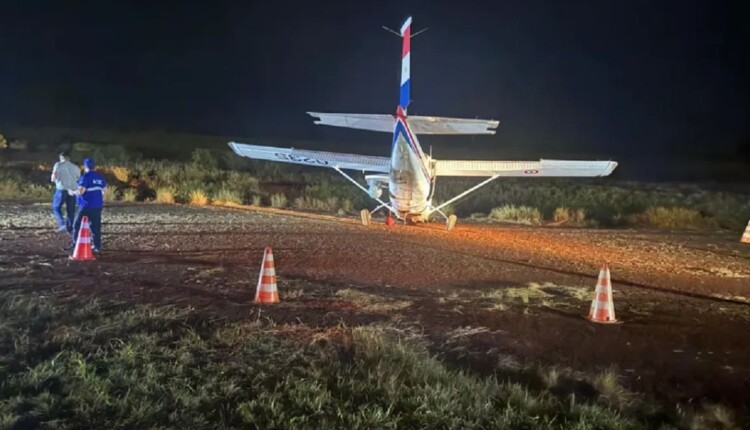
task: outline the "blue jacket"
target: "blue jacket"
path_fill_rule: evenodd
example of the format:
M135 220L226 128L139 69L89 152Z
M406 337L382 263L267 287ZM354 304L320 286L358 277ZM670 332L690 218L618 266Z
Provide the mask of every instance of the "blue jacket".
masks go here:
M82 208L89 209L98 209L103 207L103 191L106 186L106 181L102 175L95 171L88 171L81 176L78 181L78 187L83 187L87 190L83 194L77 197L77 205Z

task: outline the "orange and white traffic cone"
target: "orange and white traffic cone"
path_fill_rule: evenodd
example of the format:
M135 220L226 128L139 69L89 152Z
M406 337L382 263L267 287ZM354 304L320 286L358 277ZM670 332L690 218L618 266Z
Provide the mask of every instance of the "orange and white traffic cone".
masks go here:
M594 298L592 302L589 314L587 319L593 322L609 324L614 323L619 323L616 318L613 301L612 288L609 267L605 264L602 268L599 275Z
M271 247L266 247L264 253L258 284L256 291L255 300L256 303L278 303L279 301L273 256Z
M73 255L69 257L70 260L87 261L95 260L92 251L91 236L91 232L89 224L89 220L87 216L83 216L81 222L79 233L74 250Z
M740 241L740 242L745 243L750 243L750 221L749 221L747 226Z

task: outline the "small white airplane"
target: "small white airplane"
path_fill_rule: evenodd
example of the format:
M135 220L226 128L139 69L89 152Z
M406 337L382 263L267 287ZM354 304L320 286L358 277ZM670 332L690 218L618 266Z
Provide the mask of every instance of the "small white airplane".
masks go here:
M384 208L404 222L425 222L436 212L446 219L446 229L451 230L457 221L454 215L447 217L441 209L500 177L598 177L610 175L617 166L615 161L542 160L536 161L492 161L436 160L424 153L417 139L416 134L451 135L494 134L499 121L422 116L406 116L410 98L410 43L412 18L408 17L400 28L400 35L403 39L400 99L395 115L331 113L307 112L316 119L315 124L393 133L391 157L368 156L252 145L229 142L230 146L237 155L250 158L332 168L365 192L380 204L372 213ZM488 177L483 182L436 206L432 203L437 176ZM365 176L367 188L342 170L353 170L372 173ZM367 209L361 211L363 225L369 224L371 215ZM382 190L386 186L389 191L388 203L381 200Z

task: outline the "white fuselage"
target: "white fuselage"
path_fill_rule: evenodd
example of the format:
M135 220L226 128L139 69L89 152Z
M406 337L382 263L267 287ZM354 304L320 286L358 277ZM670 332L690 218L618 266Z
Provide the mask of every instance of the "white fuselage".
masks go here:
M411 215L427 215L431 199L432 177L432 170L429 158L423 153L415 135L410 130L405 116L400 111L397 115L392 149L390 171L388 183L391 203L393 208L402 216Z

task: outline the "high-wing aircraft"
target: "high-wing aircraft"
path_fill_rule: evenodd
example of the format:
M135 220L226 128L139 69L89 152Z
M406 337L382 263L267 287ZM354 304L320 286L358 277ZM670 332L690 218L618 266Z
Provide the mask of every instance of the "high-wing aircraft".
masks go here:
M236 154L249 158L333 168L379 203L375 211L386 209L399 219L408 222L425 222L436 212L447 220L446 227L450 231L457 221L454 215L447 217L441 209L496 179L503 177L597 177L610 175L618 165L613 161L542 160L536 161L437 160L424 153L417 139L418 134L449 135L494 134L499 121L423 116L407 116L407 109L410 102L410 45L412 18L408 17L399 30L402 38L401 82L399 104L394 115L307 112L316 119L316 124L392 133L391 157L368 156L252 145L228 142ZM436 179L441 176L487 177L483 181L460 194L438 205L433 204ZM352 170L365 172L366 187L343 171ZM362 214L362 224L369 224L371 214L364 208ZM382 200L382 189L388 187L388 201Z

